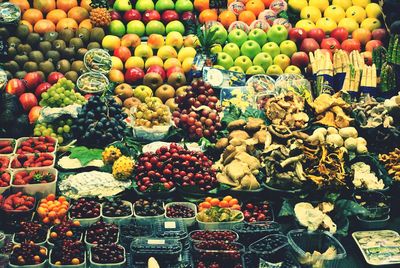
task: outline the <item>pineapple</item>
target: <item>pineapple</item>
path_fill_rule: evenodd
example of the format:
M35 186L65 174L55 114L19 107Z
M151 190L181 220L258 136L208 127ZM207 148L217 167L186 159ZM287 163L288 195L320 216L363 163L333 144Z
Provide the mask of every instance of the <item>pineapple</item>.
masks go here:
M91 4L90 4L93 9L90 12L90 19L93 26L98 27L103 27L108 26L111 22L111 16L108 10L109 7L108 0L92 0Z
M115 179L120 180L127 180L132 175L134 168L134 162L131 158L124 156L122 156L115 161L112 168L112 173Z
M102 153L102 158L104 163L109 164L113 163L119 158L123 155L122 154L120 150L114 146L110 146L106 148L105 149Z

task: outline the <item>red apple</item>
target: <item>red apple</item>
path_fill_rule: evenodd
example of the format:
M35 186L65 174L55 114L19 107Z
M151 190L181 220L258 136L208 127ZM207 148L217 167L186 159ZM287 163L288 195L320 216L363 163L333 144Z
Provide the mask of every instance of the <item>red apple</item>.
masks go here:
M306 38L307 38L307 33L304 29L300 28L291 28L288 33L289 35L289 39L297 43L297 44L301 44L302 41Z
M127 22L134 20L141 20L141 16L140 12L134 9L133 9L126 11L123 16L124 21Z
M24 76L23 80L27 89L30 90L34 90L39 84L43 82L42 79L41 75L37 72L29 72Z
M292 55L291 60L291 64L292 64L299 67L300 68L306 68L309 63L309 58L306 52L300 51L301 52L296 52Z
M196 20L196 18L194 13L190 11L186 11L187 12L183 12L181 15L181 19L184 21L190 21L195 22Z
M363 56L365 64L368 64L366 65L371 66L373 63L372 55L372 51L366 51L360 54Z
M174 10L167 10L163 12L161 16L161 19L164 24L167 24L172 21L179 20L179 14Z
M157 65L153 65L148 68L146 73L150 73L152 72L160 74L160 75L164 81L166 77L166 73L163 67Z
M121 20L121 16L117 11L113 10L109 11L109 12L111 16L111 19L114 20Z
M41 98L40 97L42 93L47 91L51 86L51 84L47 82L44 82L40 84L36 87L35 92L34 92L37 98Z
M379 40L383 42L384 43L387 39L388 34L386 29L382 28L378 28L380 29L376 29L372 31L372 39L377 40Z
M369 41L368 41L365 47L366 52L367 51L371 51L371 52L376 48L384 45L383 44L380 40L371 40Z
M115 49L113 53L113 55L119 58L124 62L130 57L131 57L131 52L128 48L124 46L120 46L120 47Z
M36 96L32 93L24 93L20 95L19 100L22 106L25 111L29 112L31 108L38 105L38 102Z
M41 106L35 106L31 108L28 115L29 120L30 124L34 124L36 122L40 115L40 112L42 108Z
M137 67L133 67L126 70L124 78L125 78L125 82L128 83L132 84L138 82L142 80L145 74L143 70Z
M48 82L53 85L53 84L57 83L59 79L63 78L65 76L62 73L58 72L53 72L49 74L47 78L47 82Z
M158 20L158 22L161 18L161 17L158 11L154 10L148 10L144 12L142 19L143 23L147 24L149 22L153 20Z
M362 51L361 50L361 43L358 41L354 39L348 39L341 43L341 48L349 53L354 50Z
M182 72L180 73L184 74L184 71L182 67L178 66L174 66L174 67L169 68L166 73L167 77L169 77L172 73L177 72Z
M330 50L333 53L341 48L340 43L334 38L330 37L328 38L324 38L321 43L321 48L324 49Z
M9 94L19 96L25 92L26 88L24 83L22 80L14 78L14 79L9 80L7 83L5 91Z
M339 27L335 29L330 33L330 36L334 38L341 43L349 37L349 33L346 28L342 27Z
M308 39L309 38L312 38L315 39L318 43L322 43L321 42L325 37L325 32L320 28L313 28L315 29L311 29L307 34Z
M319 45L315 39L311 38L305 38L302 42L300 47L300 51L303 51L307 53L308 54L309 52L313 52L318 49L320 48Z

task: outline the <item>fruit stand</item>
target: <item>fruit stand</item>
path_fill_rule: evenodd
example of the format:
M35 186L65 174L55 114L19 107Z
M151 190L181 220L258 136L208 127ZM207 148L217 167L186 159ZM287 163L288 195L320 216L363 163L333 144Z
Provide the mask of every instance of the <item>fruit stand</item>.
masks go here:
M352 0L10 0L0 2L0 267L248 268L267 267L398 267L400 263L400 212L398 208L400 185L400 26L398 1Z

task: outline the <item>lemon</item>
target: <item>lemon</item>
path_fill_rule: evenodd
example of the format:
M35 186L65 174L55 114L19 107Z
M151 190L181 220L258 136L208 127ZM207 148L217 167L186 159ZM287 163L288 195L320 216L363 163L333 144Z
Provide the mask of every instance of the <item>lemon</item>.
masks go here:
M372 31L381 27L381 23L378 19L374 18L367 18L362 22L360 27L366 29L370 30L372 33Z
M325 33L329 34L331 32L335 29L337 28L337 23L333 20L327 17L323 17L325 18L321 18L317 21L316 26L318 28L320 28L325 31Z
M355 19L357 23L361 23L366 17L367 15L365 9L361 7L357 6L352 6L346 10L346 16L347 18L351 18Z
M294 11L298 13L300 13L302 9L308 6L308 4L307 0L289 0L288 3L289 8Z
M365 8L370 2L370 0L352 0L352 2L353 6L357 6Z
M339 22L338 27L343 27L347 29L347 30L350 34L355 30L359 28L359 24L354 20L356 19L350 18L344 18Z
M342 7L345 11L350 7L352 6L352 1L350 0L333 0L332 3L332 5L334 5Z
M377 4L375 3L371 3L367 5L365 9L367 14L368 18L377 18L381 17L382 13L381 7Z
M310 0L309 2L309 6L313 6L318 8L322 12L324 12L327 7L328 9L329 4L329 0Z
M321 11L316 7L312 6L308 6L304 8L301 11L300 15L301 19L308 19L315 23L316 21L322 17Z
M300 20L296 23L295 27L297 28L301 28L303 29L307 32L311 30L312 29L316 28L316 26L311 20L303 19L301 20Z
M324 13L324 17L327 17L333 20L337 23L342 19L346 17L346 14L343 8L339 6L333 5L331 5L326 9Z

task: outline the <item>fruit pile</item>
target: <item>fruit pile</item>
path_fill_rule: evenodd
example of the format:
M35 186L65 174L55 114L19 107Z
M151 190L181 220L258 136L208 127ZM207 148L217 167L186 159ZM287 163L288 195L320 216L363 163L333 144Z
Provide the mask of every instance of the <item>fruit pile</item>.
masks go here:
M0 171L0 187L6 187L10 185L11 176L9 172L7 171Z
M270 204L267 200L262 202L255 202L257 203L249 202L244 204L242 212L244 213L245 221L250 222L271 221L273 220L273 217Z
M153 200L155 201L150 200L138 199L134 204L134 211L136 215L144 217L145 216L154 216L163 215L165 212L164 205L162 201Z
M227 264L231 264L233 262L237 262L241 257L241 253L243 249L240 244L228 243L224 241L218 240L211 240L209 241L205 241L199 242L194 245L195 258L200 261L210 262L212 261L223 262L227 262Z
M223 231L219 231L199 230L191 233L190 238L195 241L217 241L234 242L238 239L238 235L235 233L229 230Z
M157 189L166 190L172 189L176 185L183 187L194 187L201 191L209 191L217 187L218 185L215 175L215 170L211 169L212 163L202 152L189 151L176 144L171 144L169 148L165 146L160 147L155 153L145 153L140 156L137 163L135 180L140 192L152 191Z
M22 222L20 223L18 232L15 233L14 241L18 243L21 243L27 241L27 242L31 241L35 243L42 243L46 241L48 229L46 227L39 223L35 222Z
M34 207L35 203L35 198L31 196L23 194L22 192L17 192L19 193L12 194L6 197L1 196L4 200L2 204L1 203L1 208L5 211L20 211L20 212L24 211L28 211L32 209Z
M122 200L116 200L112 201L107 201L103 203L102 210L102 215L106 216L107 217L118 217L129 216L132 212L131 207L129 203L126 203Z
M37 209L37 213L42 222L46 224L59 224L66 218L69 207L69 203L64 196L60 196L57 200L54 194L49 194L45 199L41 199L39 205Z
M241 209L241 207L238 200L237 199L232 197L233 196L224 196L221 201L219 198L206 197L204 201L199 204L199 211L202 211L209 208L214 207L229 208L239 210Z
M85 245L80 241L63 240L60 244L56 245L51 252L50 257L51 263L55 265L78 265L84 262L85 258Z
M52 85L47 91L41 94L41 100L39 103L40 106L45 107L64 107L72 104L76 104L83 105L87 101L81 94L74 91L75 86L73 82L64 78L60 78L57 83Z
M37 170L33 170L31 171L21 171L17 172L14 174L13 185L17 185L36 184L49 183L55 181L55 176L53 173L46 171Z
M115 244L101 244L103 245L98 245L91 248L91 259L94 263L99 264L109 264L120 263L124 262L125 258L124 253L125 252L123 247L119 245Z
M10 263L17 266L34 265L38 265L42 263L47 260L47 249L38 245L34 244L34 242L22 242L20 245L14 246L13 251L10 257Z
M56 141L51 137L47 136L41 136L37 138L32 137L25 140L20 143L18 147L16 152L17 154L36 153L53 153L55 150Z
M89 227L86 233L86 239L85 237L87 243L98 245L118 242L118 236L119 230L117 225L105 223L101 221L99 221Z
M49 153L37 153L35 154L19 154L15 156L11 163L11 168L16 169L22 168L37 167L46 167L51 166L54 164L55 156Z
M82 219L89 218L95 218L100 216L100 210L101 206L98 202L84 198L80 198L72 205L70 210L69 213L70 218Z
M142 126L147 128L151 128L154 126L165 125L169 125L171 122L171 114L168 106L161 103L158 99L151 97L145 99L145 103L141 103L137 106L136 111L132 114L135 119L134 124L136 126Z
M49 136L55 138L57 138L59 144L61 144L71 139L71 126L73 122L74 121L70 118L63 120L56 120L51 123L41 122L43 123L36 123L33 132L34 135L39 137L43 135Z
M69 240L76 241L80 241L82 236L82 231L80 227L80 225L78 221L64 221L60 224L53 226L50 230L49 238L48 242L55 244L60 241Z
M4 170L8 169L10 161L10 159L6 156L0 156L0 171L4 171Z
M11 140L0 140L0 155L3 154L9 154L13 153L14 150L15 140L9 139Z
M178 204L174 204L167 207L166 216L170 218L190 218L195 217L195 211L191 208L189 206Z

